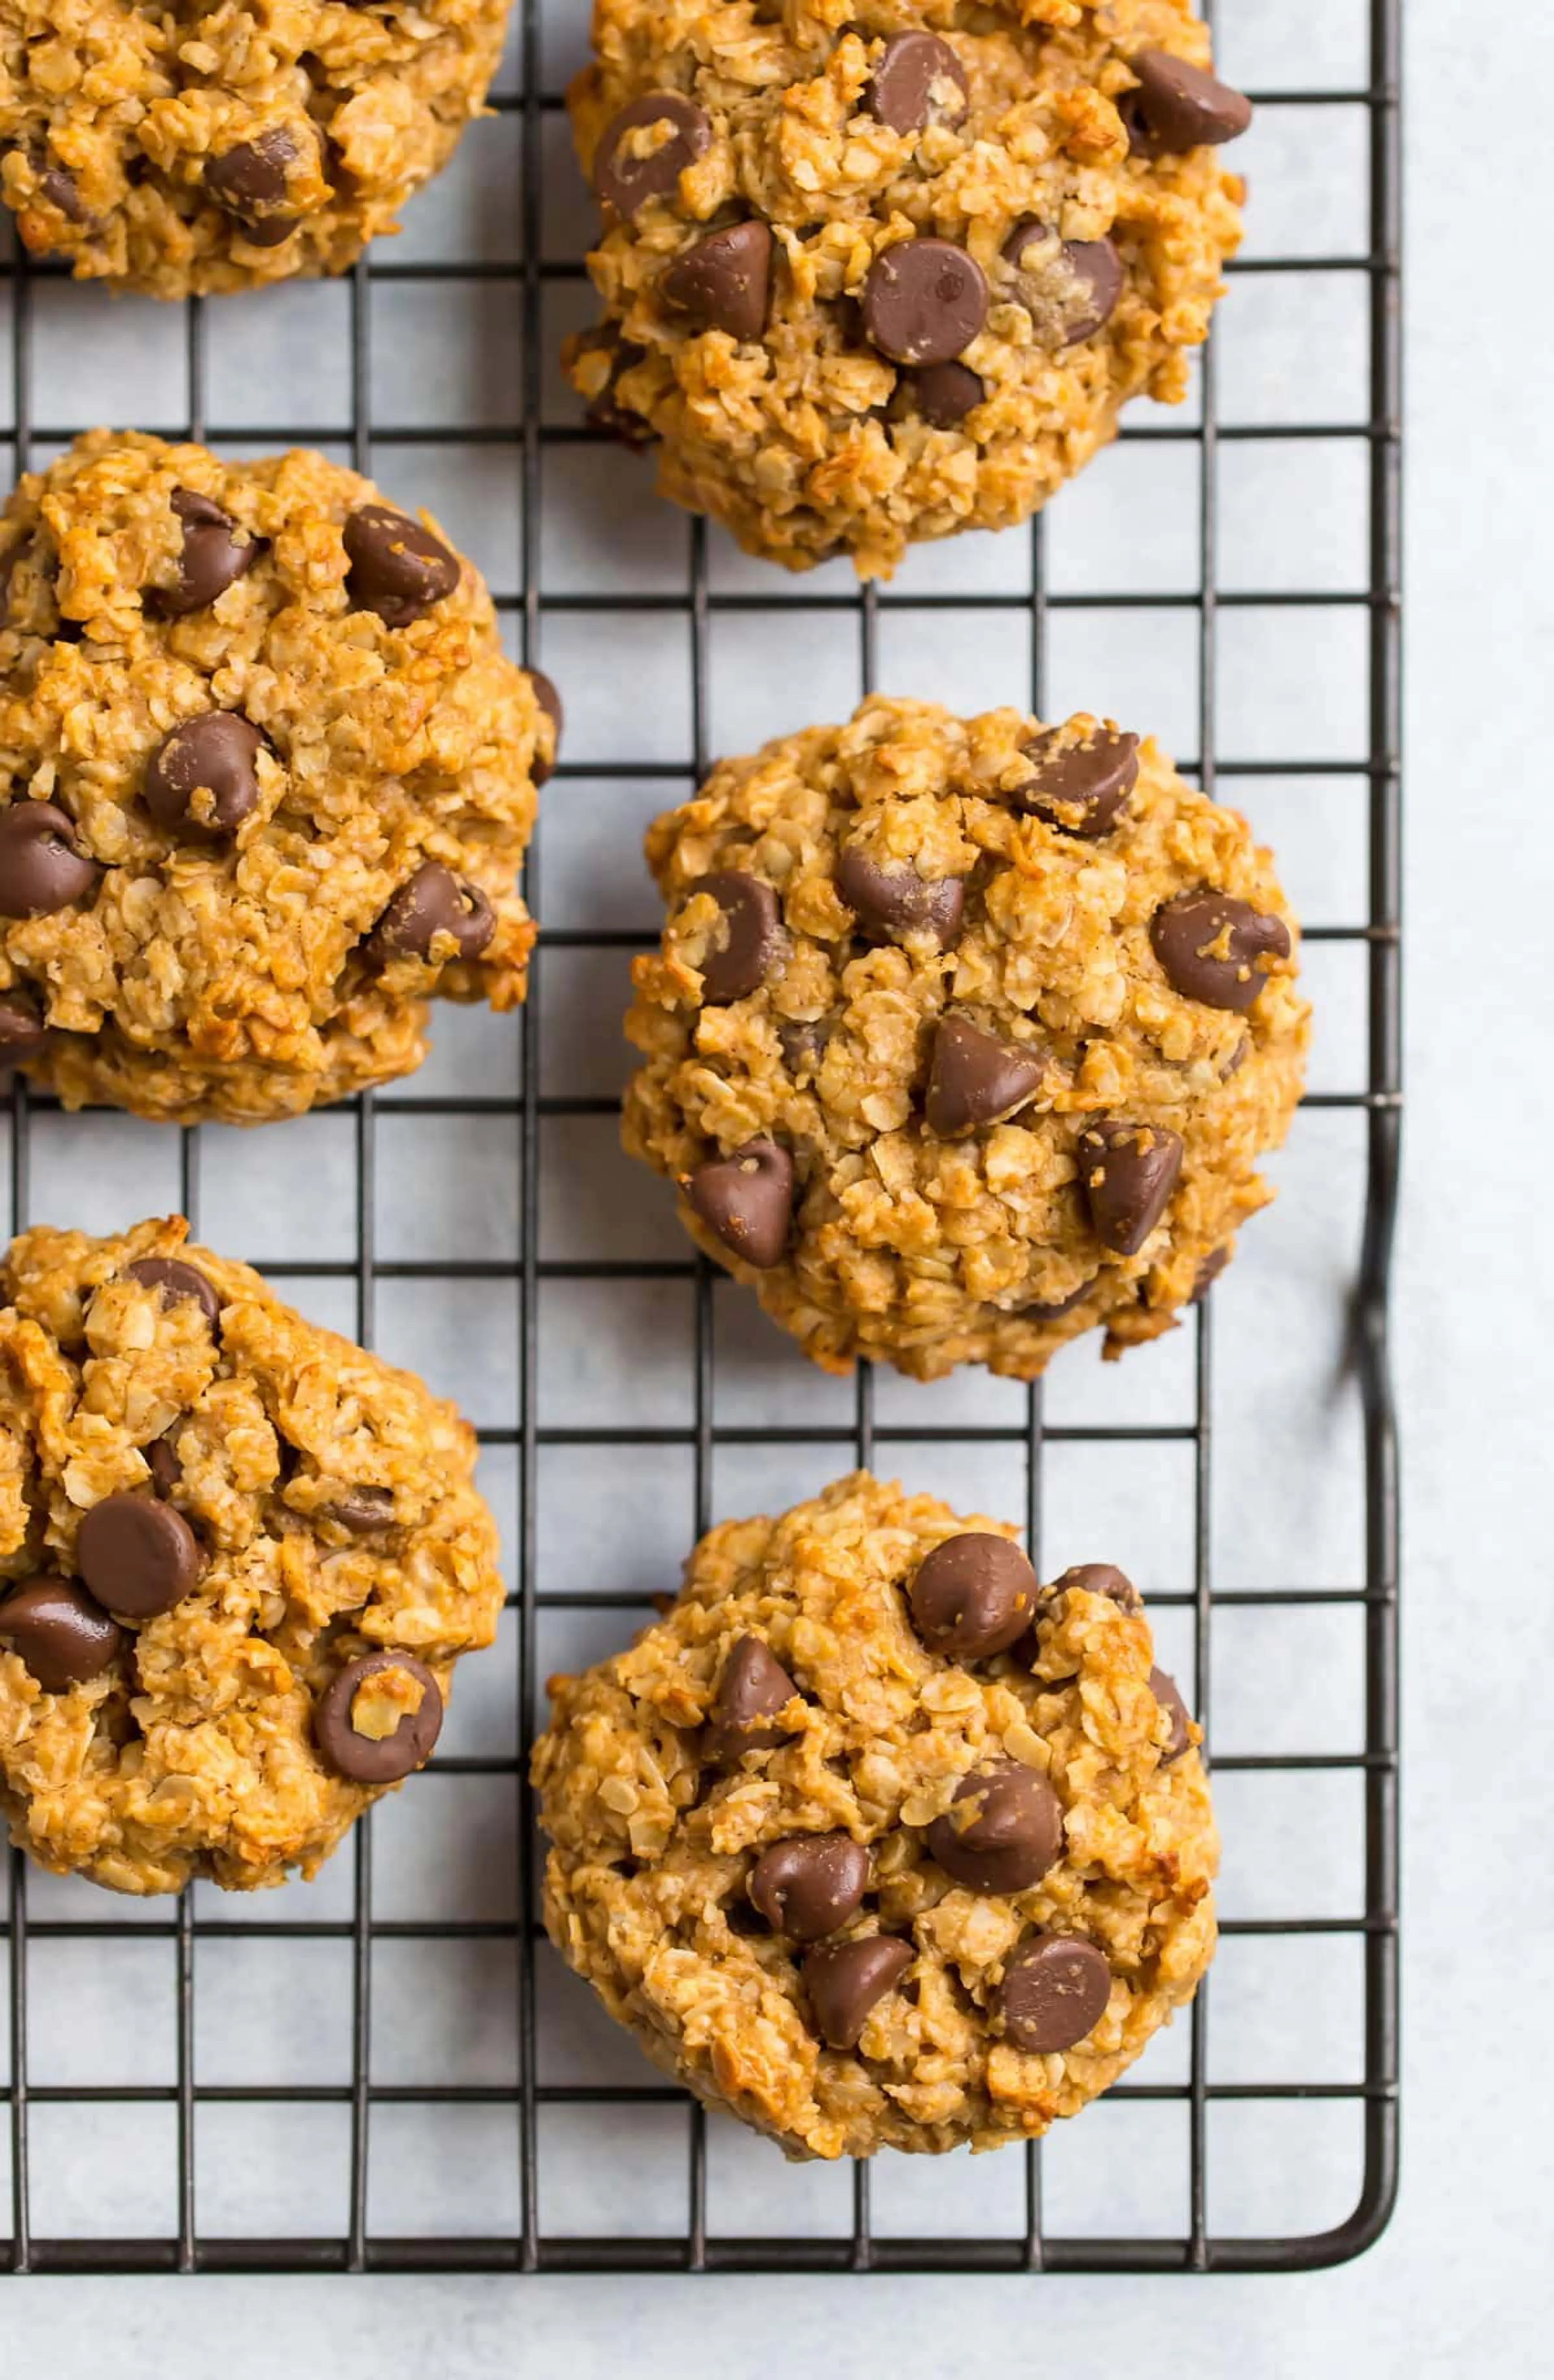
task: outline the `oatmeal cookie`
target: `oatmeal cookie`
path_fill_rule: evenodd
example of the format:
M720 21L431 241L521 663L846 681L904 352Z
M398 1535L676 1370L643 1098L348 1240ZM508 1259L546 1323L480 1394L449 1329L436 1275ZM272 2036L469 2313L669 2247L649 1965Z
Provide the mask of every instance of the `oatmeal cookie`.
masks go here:
M479 115L501 53L508 0L390 0L371 6L359 0L216 0L216 5L135 5L135 0L0 0L0 189L30 251L68 261L76 273L170 298L345 270L370 238L393 230L403 202L447 161L467 123Z
M698 795L649 830L647 855L670 912L659 951L637 959L627 1034L646 1057L625 1098L625 1146L680 1184L683 1220L699 1246L756 1289L764 1306L826 1369L844 1370L861 1354L928 1379L968 1360L1029 1379L1069 1338L1103 1326L1109 1355L1165 1331L1227 1261L1238 1226L1272 1196L1256 1165L1283 1137L1300 1092L1309 1014L1295 987L1294 921L1244 820L1185 785L1156 745L1084 713L1050 728L1011 708L963 721L930 704L874 698L844 726L814 728L717 766Z
M596 421L637 443L659 438L662 492L724 523L746 548L798 570L849 552L860 577L889 577L910 541L1024 520L1111 439L1128 398L1179 401L1240 233L1241 184L1216 154L1251 118L1248 103L1208 72L1209 37L1184 0L594 0L595 58L569 92L577 146L604 214L589 269L605 307L602 325L572 340L565 359Z
M549 1852L543 1909L552 1941L653 2059L710 2105L739 2115L796 2157L990 2146L1039 2134L1105 2090L1192 1994L1213 1952L1217 1840L1196 1728L1172 1681L1156 1667L1139 1596L1116 1568L1090 1563L1040 1585L1010 1528L857 1474L781 1516L722 1524L692 1552L679 1599L625 1652L577 1677L552 1680L553 1715L532 1762Z
M91 431L42 473L25 476L0 518L0 1052L73 1106L103 1101L151 1117L250 1123L297 1112L410 1072L422 1061L431 995L509 1008L522 1000L534 930L515 882L560 728L555 687L505 659L486 587L433 528L386 504L370 481L307 450L244 465L144 435Z
M197 1876L244 1890L313 1873L361 1812L431 1755L457 1656L492 1642L503 1599L493 1522L473 1485L475 1433L418 1380L290 1311L252 1269L185 1245L188 1224L174 1217L107 1240L40 1227L17 1238L0 1272L0 1799L17 1843L45 1866L138 1895L176 1890Z

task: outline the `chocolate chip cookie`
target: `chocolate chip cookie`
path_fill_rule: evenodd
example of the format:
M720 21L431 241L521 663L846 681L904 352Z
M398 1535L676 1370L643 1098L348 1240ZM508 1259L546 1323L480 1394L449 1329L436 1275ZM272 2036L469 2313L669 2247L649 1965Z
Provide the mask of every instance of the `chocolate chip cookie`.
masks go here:
M1217 152L1250 121L1249 104L1208 70L1208 35L1184 0L997 0L975 8L954 0L783 0L780 6L686 0L595 0L595 59L568 94L577 145L604 217L589 269L605 308L601 325L573 339L565 360L595 420L636 444L658 439L662 492L722 521L745 547L798 570L845 552L863 578L890 576L910 541L1025 520L1111 438L1128 398L1179 400L1239 237L1242 186Z
M403 202L446 162L467 123L479 114L501 52L508 0L287 0L284 7L231 0L199 7L127 6L127 0L0 0L0 189L30 251L68 261L75 273L169 298L344 270L370 237L394 230Z
M1042 1585L1005 1526L856 1474L781 1516L722 1524L692 1552L678 1600L624 1653L552 1686L553 1713L532 1762L548 1852L543 1909L551 1940L652 2058L710 2106L734 2112L797 2157L990 2146L1039 2134L1106 2089L1191 1996L1213 1952L1217 1841L1196 1727L1173 1682L1157 1668L1139 1596L1115 1567L1087 1564Z
M425 1762L436 1742L455 1658L492 1640L503 1599L493 1523L473 1485L475 1433L418 1380L291 1312L252 1270L186 1244L187 1224L174 1217L106 1240L40 1227L14 1240L0 1273L0 1799L15 1841L43 1865L138 1895L176 1890L197 1876L244 1890L313 1873L369 1803Z
M637 959L627 1034L645 1056L624 1103L626 1148L679 1184L683 1219L699 1246L756 1289L765 1308L828 1370L867 1354L928 1379L968 1360L1029 1379L1066 1341L1099 1326L1110 1355L1166 1330L1227 1260L1238 1226L1270 1198L1257 1160L1283 1138L1301 1089L1309 1014L1296 989L1294 921L1244 820L1185 785L1154 742L1085 713L1050 727L1013 708L962 721L927 703L874 698L844 726L810 729L717 766L695 799L655 821L646 849L670 915L658 952Z
M244 465L146 436L92 431L42 473L25 476L0 518L0 1053L72 1106L107 1102L149 1117L254 1122L297 1112L410 1072L423 1058L430 996L512 1007L522 999L534 930L515 882L562 721L556 688L505 659L487 589L435 528L385 502L370 481L306 450Z

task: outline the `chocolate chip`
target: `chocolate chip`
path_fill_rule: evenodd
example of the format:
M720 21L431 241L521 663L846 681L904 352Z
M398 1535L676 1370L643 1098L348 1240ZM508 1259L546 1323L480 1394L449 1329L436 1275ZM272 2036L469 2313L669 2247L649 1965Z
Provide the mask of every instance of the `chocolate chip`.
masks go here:
M724 331L737 341L759 341L766 320L773 239L768 225L753 220L711 232L670 261L659 277L659 292L666 305L690 315L700 327Z
M42 165L38 178L38 194L47 203L52 204L70 224L80 225L90 220L88 211L81 200L74 175L69 169L55 163Z
M1163 50L1148 48L1127 61L1139 82L1136 91L1126 94L1122 109L1134 152L1150 157L1165 153L1184 153L1199 145L1218 145L1237 138L1248 128L1254 110L1244 95L1187 61Z
M0 917L30 918L55 914L75 903L92 889L97 878L97 866L79 850L76 826L66 811L55 804L21 798L0 812Z
M322 1517L334 1522L353 1535L369 1535L382 1532L395 1524L394 1499L392 1491L382 1487L359 1486L346 1497L337 1500L322 1509Z
M970 1771L957 1784L952 1808L929 1827L926 1840L929 1854L956 1883L980 1893L1014 1893L1029 1888L1049 1871L1061 1853L1063 1837L1062 1807L1050 1784L1034 1770L1012 1760L1000 1760Z
M1125 274L1121 256L1111 240L1064 241L1038 219L1026 219L1010 235L1002 251L1004 261L1014 269L1017 298L1030 315L1039 342L1061 350L1091 338L1109 321L1122 294Z
M913 1580L908 1596L917 1632L929 1648L956 1661L988 1658L1011 1646L1031 1623L1039 1591L1035 1573L1024 1553L1006 1538L989 1533L965 1532L945 1540L924 1559Z
M138 1619L151 1618L173 1609L198 1583L202 1565L200 1548L189 1524L173 1506L139 1493L118 1492L103 1499L84 1514L77 1536L76 1561L79 1574L100 1602L110 1611Z
M176 583L171 588L148 588L142 597L145 611L153 617L180 617L208 607L231 585L253 567L262 549L262 540L250 537L239 540L235 520L210 498L181 487L171 492L171 508L183 525L183 540Z
M164 1497L170 1497L182 1481L182 1464L171 1440L182 1424L176 1422L166 1433L141 1450L150 1470L155 1492Z
M1041 1935L1019 1945L1009 1958L992 2005L1005 2037L1022 2051L1049 2054L1062 2052L1082 2041L1103 2017L1110 2000L1111 1981L1109 1961L1095 1944L1079 1937Z
M616 401L614 391L621 376L642 360L647 350L623 339L613 326L607 326L580 337L577 352L605 350L612 356L611 378L605 388L586 407L585 417L587 422L636 451L654 442L657 434L648 420L637 411Z
M795 1021L783 1019L777 1023L777 1037L785 1065L797 1082L817 1075L829 1037L829 1027L824 1021Z
M299 154L293 135L285 126L277 126L208 160L204 169L204 185L220 206L241 225L251 243L262 246L276 245L295 229L298 217L284 212L288 195L285 169Z
M1172 986L1184 996L1220 1009L1244 1014L1250 1010L1267 980L1267 973L1256 964L1263 956L1287 960L1293 949L1289 930L1279 917L1259 914L1246 901L1207 891L1176 897L1157 910L1150 925L1150 941L1156 955Z
M901 374L888 409L892 419L904 419L914 410L933 428L953 428L983 401L986 392L980 377L959 361L949 360Z
M98 1675L114 1660L123 1640L123 1630L84 1590L56 1577L39 1577L14 1590L0 1602L0 1645L8 1645L38 1683L48 1693L60 1694Z
M1233 1254L1233 1243L1214 1250L1200 1266L1196 1280L1191 1304L1202 1303L1215 1283L1230 1264Z
M777 1932L797 1941L814 1941L838 1930L858 1909L868 1885L870 1866L868 1852L843 1832L788 1838L769 1847L756 1863L747 1884L749 1900Z
M455 943L455 957L472 960L488 945L495 929L494 914L485 894L436 861L424 862L394 894L370 935L366 945L369 954L382 964L406 956L429 961L436 937L450 936Z
M1136 1254L1159 1222L1177 1182L1184 1147L1178 1134L1162 1127L1103 1119L1082 1133L1077 1152L1081 1178L1094 1231L1105 1245L1124 1257Z
M925 1104L925 1117L931 1133L948 1139L1005 1119L1026 1105L1038 1092L1047 1067L1044 1053L1029 1047L1008 1043L980 1030L963 1016L948 1015L940 1022L936 1033Z
M397 1781L425 1764L436 1742L443 1718L443 1698L433 1673L417 1657L395 1650L379 1652L349 1662L332 1681L315 1705L312 1731L323 1759L339 1774L359 1784L375 1785ZM422 1695L415 1710L407 1710L389 1734L381 1738L358 1731L354 1720L354 1706L359 1691L371 1678L389 1671L404 1672L419 1684Z
M255 761L264 740L259 729L237 712L211 711L182 723L166 736L149 764L142 790L147 806L157 822L173 832L232 833L260 800ZM202 816L193 808L193 796L202 789L211 798Z
M774 890L763 880L743 870L717 870L696 880L691 893L709 895L718 904L722 923L712 930L701 966L703 1004L721 1006L746 997L758 990L781 953L783 940L779 905Z
M704 1756L716 1766L735 1766L746 1752L773 1749L788 1740L790 1730L769 1723L794 1700L799 1690L761 1639L747 1634L737 1639L722 1663L701 1741Z
M176 1259L155 1257L135 1261L127 1269L127 1277L162 1293L161 1303L165 1306L180 1299L192 1298L200 1305L213 1331L218 1324L222 1304L212 1284L194 1267Z
M628 218L650 199L674 197L681 172L708 151L712 133L708 116L693 101L679 92L661 91L647 93L622 107L604 129L593 164L593 188L600 201ZM668 127L668 137L648 153L634 153L637 146L628 136L648 127Z
M899 241L875 258L864 281L861 298L866 334L872 345L895 362L915 366L944 362L958 357L980 334L986 319L989 296L982 270L965 250L940 237L918 237Z
M951 45L931 34L917 31L890 38L863 95L862 104L890 130L902 135L924 129L930 118L953 128L964 120L969 106L969 87L965 70Z
M358 507L346 518L342 536L350 565L346 584L353 609L374 612L389 628L400 628L420 619L459 585L459 561L447 546L429 529L395 507L375 501Z
M37 1055L48 1040L48 1027L31 1008L11 994L0 999L0 1068L14 1066Z
M1078 744L1067 741L1064 729L1044 729L1022 747L1022 755L1030 764L1030 773L1010 795L1015 808L1078 838L1096 841L1110 831L1138 777L1138 736L1107 727L1097 729Z
M767 1270L781 1262L789 1239L795 1195L795 1169L790 1152L764 1136L744 1144L728 1158L710 1160L698 1167L681 1184L690 1207L735 1257L755 1268Z
M1190 1715L1175 1681L1160 1669L1152 1667L1148 1682L1150 1693L1170 1718L1170 1734L1160 1760L1160 1767L1172 1765L1190 1748Z
M856 2047L871 2010L893 1988L915 1959L912 1945L892 1937L876 1936L814 1949L803 1961L802 1974L819 2033L828 2046L840 2051Z
M1082 1591L1107 1597L1126 1612L1136 1613L1143 1610L1143 1599L1131 1581L1117 1568L1103 1562L1071 1566L1054 1583L1050 1592L1054 1596L1071 1591Z
M528 672L537 706L552 722L554 731L552 760L546 761L537 751L531 765L531 781L537 790L544 785L552 775L555 759L559 757L564 723L564 708L559 692L551 677L541 670L532 668Z
M876 862L854 845L844 850L837 867L836 886L839 896L856 917L862 931L875 941L927 937L941 950L949 948L959 933L965 910L965 886L957 878L924 880L910 863Z
M1097 1277L1093 1276L1063 1298L1051 1302L1034 1301L1013 1309L1014 1313L1038 1321L1058 1319L1073 1311L1087 1298L1096 1285Z

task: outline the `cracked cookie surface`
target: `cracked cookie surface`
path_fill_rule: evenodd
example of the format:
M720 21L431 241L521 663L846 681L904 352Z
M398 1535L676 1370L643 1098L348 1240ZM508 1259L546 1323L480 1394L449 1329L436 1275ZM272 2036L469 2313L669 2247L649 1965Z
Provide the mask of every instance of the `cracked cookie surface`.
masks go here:
M71 1107L99 1101L155 1118L248 1123L295 1113L410 1072L422 1061L431 996L511 1007L522 1000L534 930L515 882L557 739L561 704L550 682L506 659L485 584L434 528L383 502L371 481L306 449L245 464L140 434L93 431L13 492L0 525L0 1048Z
M479 115L502 50L508 0L384 0L382 6L357 0L225 0L134 5L134 0L0 0L0 188L31 252L69 261L75 273L168 299L345 270L370 238L394 230L403 202L446 162L467 122Z
M1283 1139L1301 1091L1309 1018L1295 984L1295 927L1270 867L1243 819L1184 784L1157 746L1084 714L1052 728L1010 708L963 721L934 705L875 697L844 726L810 729L717 766L696 798L655 821L646 849L670 916L658 951L636 960L627 1035L645 1057L625 1095L625 1146L681 1185L681 1217L699 1246L756 1289L764 1307L824 1367L844 1370L861 1354L929 1379L965 1361L1026 1379L1068 1340L1100 1326L1109 1354L1160 1334L1223 1268L1241 1223L1270 1199L1257 1161Z
M989 2147L1038 2135L1107 2088L1194 1991L1215 1946L1211 1882L1219 1852L1196 1729L1154 1655L1139 1597L1116 1569L1092 1563L1040 1586L1008 1528L857 1474L777 1518L726 1522L692 1552L678 1600L624 1653L552 1685L553 1714L533 1756L541 1825L550 1838L543 1907L551 1940L652 2059L706 2102L758 2127L795 2157Z
M431 1754L457 1656L492 1642L503 1599L493 1521L474 1487L475 1433L418 1380L290 1311L251 1269L185 1244L186 1225L175 1217L107 1240L39 1227L13 1241L0 1277L0 1791L14 1840L44 1866L139 1895L177 1890L197 1876L244 1890L313 1873L365 1808Z
M594 59L568 93L577 147L604 213L589 270L605 307L602 323L571 341L565 360L596 422L636 444L658 440L661 491L722 521L746 549L798 570L846 552L862 577L889 577L912 541L1024 520L1111 439L1129 398L1179 401L1240 236L1242 185L1217 152L1250 118L1246 103L1208 72L1209 37L1184 0L594 0Z

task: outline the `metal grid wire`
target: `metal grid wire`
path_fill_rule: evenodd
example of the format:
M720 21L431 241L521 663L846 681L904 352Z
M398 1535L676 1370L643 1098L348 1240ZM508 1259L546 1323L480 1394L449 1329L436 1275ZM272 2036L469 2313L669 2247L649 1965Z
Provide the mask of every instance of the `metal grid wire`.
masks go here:
M429 1922L375 1916L371 1820L336 1857L352 1876L349 1917L320 1922L205 1917L186 1891L171 1921L159 1908L127 1921L30 1918L27 1866L11 1853L7 1948L11 2270L1286 2270L1342 2261L1374 2240L1390 2213L1397 2159L1396 1449L1388 1371L1387 1286L1399 1139L1399 0L1370 0L1368 76L1362 89L1255 92L1269 113L1301 109L1318 140L1324 109L1363 107L1368 126L1368 245L1364 254L1257 260L1248 272L1355 273L1368 284L1369 401L1366 419L1246 427L1219 419L1213 351L1204 367L1200 426L1130 425L1123 440L1188 442L1201 453L1196 589L1175 600L1196 615L1200 671L1198 756L1182 764L1212 793L1219 776L1354 777L1368 802L1368 920L1314 927L1306 940L1359 945L1367 969L1367 1073L1364 1090L1313 1095L1308 1105L1361 1110L1367 1141L1365 1231L1354 1301L1354 1353L1364 1413L1364 1585L1219 1590L1210 1571L1212 1302L1196 1310L1192 1423L1180 1427L1049 1427L1038 1382L1016 1427L876 1425L874 1383L864 1366L845 1426L733 1427L715 1417L714 1274L692 1261L540 1259L540 1120L611 1115L611 1098L540 1095L540 1031L551 953L636 947L629 932L546 931L523 1028L522 1091L518 1098L394 1096L394 1117L508 1117L521 1136L521 1246L516 1260L384 1261L375 1246L382 1099L355 1102L356 1249L349 1263L270 1262L275 1278L349 1279L358 1337L372 1344L379 1283L492 1281L516 1285L519 1319L515 1422L480 1435L517 1462L517 1585L505 1628L516 1643L516 1741L504 1757L441 1757L434 1770L507 1780L516 1800L516 1916ZM1174 1441L1192 1450L1191 1586L1151 1600L1182 1608L1192 1627L1194 1705L1213 1743L1209 1619L1237 1606L1352 1605L1364 1616L1364 1746L1354 1754L1267 1752L1218 1760L1217 1772L1352 1770L1363 1786L1364 1908L1342 1916L1240 1920L1224 1935L1356 1936L1363 1945L1363 2077L1349 2082L1210 2081L1208 1989L1191 2012L1188 2070L1181 2083L1124 2082L1111 2096L1184 2107L1190 2166L1185 2223L1172 2236L1050 2237L1044 2222L1041 2148L1025 2151L1024 2226L1014 2237L884 2237L871 2220L871 2169L853 2168L851 2224L838 2236L724 2236L710 2219L708 2133L702 2111L659 2083L547 2083L540 2078L533 1842L525 1773L535 1704L540 1614L629 1603L614 1592L546 1590L536 1573L540 1451L643 1447L689 1450L698 1533L711 1522L714 1449L800 1442L827 1449L827 1469L872 1463L877 1445L1004 1440L1023 1452L1026 1539L1040 1571L1044 1455L1054 1443ZM522 263L485 271L522 300L523 385L510 422L460 432L373 420L370 372L374 290L394 280L480 279L480 265L362 261L349 284L351 415L333 431L220 425L223 444L342 443L365 472L380 449L468 440L517 446L524 494L520 589L504 606L522 655L541 658L544 619L562 613L669 612L687 625L694 749L677 763L563 761L549 804L579 778L684 779L708 766L710 623L718 613L767 611L777 599L715 589L701 523L688 530L689 581L681 594L543 593L538 540L546 455L592 433L540 419L545 290L583 270L542 254L543 134L562 100L541 87L540 0L521 0L521 90L494 103L522 126ZM1232 604L1309 605L1363 603L1368 637L1368 751L1342 761L1236 760L1215 752L1218 627ZM1230 443L1249 437L1364 443L1369 577L1363 594L1228 594L1217 584L1218 462ZM539 1389L541 1282L694 1281L694 1411L686 1427L542 1427ZM196 1982L208 1945L270 1938L349 1944L349 2080L336 2083L205 2082L196 2066ZM29 1967L39 1945L170 1940L176 1961L176 2081L137 2084L44 2084L29 2076ZM1363 2174L1354 2212L1340 2225L1285 2238L1216 2235L1206 2188L1206 2128L1215 2101L1356 2101L1363 2114ZM504 2083L390 2084L373 2078L374 1949L429 1940L511 1945L517 1996L516 2076ZM282 2102L348 2109L348 2194L344 2221L322 2237L223 2237L202 2230L196 2190L196 2134L217 2107ZM599 2105L683 2109L688 2142L684 2223L665 2236L561 2236L541 2222L541 2121L545 2110ZM95 2120L124 2102L175 2111L176 2227L166 2237L42 2236L30 2184L30 2137L40 2111L67 2101ZM402 2237L370 2222L370 2151L385 2110L411 2103L500 2109L516 2167L516 2218L488 2232ZM879 625L893 606L1028 612L1034 710L1042 711L1050 617L1062 609L1173 599L1050 593L1039 521L1028 593L895 596L876 590L803 598L851 625L864 686L875 684ZM69 434L35 416L32 293L42 273L13 268L15 443L18 469ZM207 434L207 318L198 300L186 309L188 419L153 425L171 436ZM30 1118L52 1108L17 1080L10 1161L16 1228L30 1219ZM200 1233L201 1134L182 1134L182 1205Z

